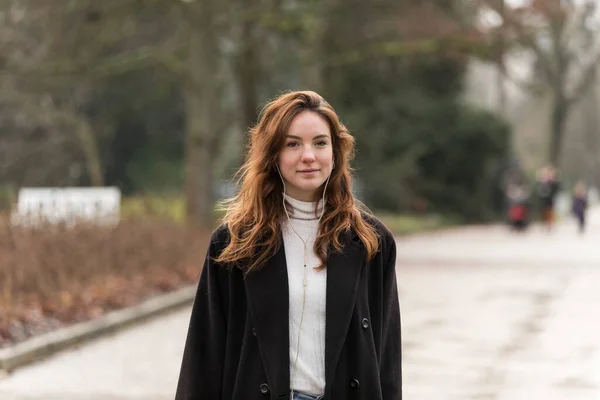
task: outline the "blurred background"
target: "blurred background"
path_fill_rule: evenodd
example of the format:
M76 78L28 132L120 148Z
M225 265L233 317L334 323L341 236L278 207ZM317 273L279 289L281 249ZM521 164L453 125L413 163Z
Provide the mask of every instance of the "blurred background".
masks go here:
M451 226L506 223L515 184L526 191L529 223L542 219L543 205L537 190L543 166L554 166L560 184L556 203L559 217L570 218L572 194L577 182L583 181L594 201L594 188L600 184L600 124L599 115L600 11L595 0L218 0L0 0L0 349L68 324L89 320L155 295L193 284L197 280L209 232L219 223L215 203L236 191L232 176L243 160L247 129L254 124L264 103L286 90L309 89L324 95L357 140L354 194L368 205L398 236ZM110 224L83 223L15 224L22 210L43 209L44 197L26 206L19 194L25 188L92 188L118 190Z
M600 19L593 1L524 0L337 1L172 1L168 0L46 1L2 1L2 57L0 175L3 209L9 209L20 187L115 186L121 190L126 208L131 198L170 198L175 215L210 226L214 200L231 193L230 177L241 162L247 128L256 122L257 114L267 101L284 90L309 88L322 94L335 108L357 139L356 194L374 209L402 213L424 209L470 221L488 220L499 215L501 175L509 168L521 168L529 179L548 160L560 168L562 178L570 182L582 178L598 184L597 62L599 51L596 36Z

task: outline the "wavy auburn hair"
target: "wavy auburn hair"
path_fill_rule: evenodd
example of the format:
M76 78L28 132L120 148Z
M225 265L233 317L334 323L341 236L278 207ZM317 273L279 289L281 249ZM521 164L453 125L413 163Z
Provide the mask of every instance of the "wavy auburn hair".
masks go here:
M317 93L310 91L285 92L267 104L261 113L258 124L249 131L250 136L244 164L236 174L239 191L237 195L221 203L221 208L226 210L223 222L228 228L230 241L215 261L236 266L248 273L260 268L281 246L281 223L286 216L283 204L283 184L276 168L280 152L284 148L287 132L294 117L303 111L308 110L317 113L328 122L332 139L334 165L325 194L324 214L320 222L314 248L322 264L317 268L324 269L328 250L343 251L341 235L353 230L366 248L368 261L374 257L379 247L378 237L374 228L363 218L363 214L370 215L368 209L354 198L351 191L352 185L349 162L354 155L354 139L348 132L331 106ZM323 194L321 189L316 191L314 201L319 202Z

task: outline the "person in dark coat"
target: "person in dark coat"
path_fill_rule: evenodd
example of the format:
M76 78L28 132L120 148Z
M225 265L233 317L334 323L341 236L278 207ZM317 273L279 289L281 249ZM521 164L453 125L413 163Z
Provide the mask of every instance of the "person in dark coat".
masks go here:
M314 91L286 92L265 106L256 126L250 130L250 143L245 162L239 172L239 192L224 203L227 211L222 224L212 234L193 307L176 394L176 400L260 400L264 399L329 400L402 400L401 325L396 278L396 245L391 232L352 195L349 161L353 155L354 141L330 105Z
M541 170L537 190L538 195L542 211L542 217L548 231L551 231L554 225L556 219L555 208L555 201L560 189L560 184L557 177L556 169L551 165L547 165Z
M588 207L587 190L585 183L583 181L579 181L575 186L574 191L572 204L572 208L573 214L577 220L578 223L579 233L584 233L585 229L586 212Z

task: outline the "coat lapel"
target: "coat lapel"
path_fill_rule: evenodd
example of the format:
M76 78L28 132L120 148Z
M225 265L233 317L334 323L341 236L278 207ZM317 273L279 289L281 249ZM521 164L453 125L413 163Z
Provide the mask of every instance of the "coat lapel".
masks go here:
M290 361L289 350L289 297L287 269L284 246L282 244L279 250L269 259L261 269L249 274L246 279L246 288L254 329L256 330L260 352L271 389L277 391L278 396L282 396L288 392L290 385L289 365Z
M280 397L288 392L290 385L289 365L290 361L289 350L289 294L287 269L284 246L282 244L279 250L266 263L263 268L248 275L246 279L246 287L253 323L256 330L261 355L267 376ZM325 351L325 362L326 382L332 382L353 313L361 272L365 262L365 251L358 238L348 233L344 241L343 253L330 252L327 259L326 326Z
M325 354L325 363L326 381L328 386L332 382L340 355L343 347L353 312L361 273L365 260L365 253L364 248L356 236L350 233L345 237L343 252L330 252L327 261L326 323Z

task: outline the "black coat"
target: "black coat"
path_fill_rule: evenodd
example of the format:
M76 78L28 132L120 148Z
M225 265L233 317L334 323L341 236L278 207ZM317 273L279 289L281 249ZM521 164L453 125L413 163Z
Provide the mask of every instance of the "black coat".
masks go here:
M250 273L245 280L241 270L222 266L212 261L228 243L228 230L223 225L213 233L198 287L186 343L176 396L176 400L237 400L290 399L289 311L288 282L284 246L258 271ZM398 400L402 398L401 357L401 325L395 271L396 248L392 233L377 219L374 223L380 237L380 250L370 262L366 263L366 249L355 234L347 234L343 241L345 245L343 253L330 252L327 261L325 364L326 377L325 400Z

